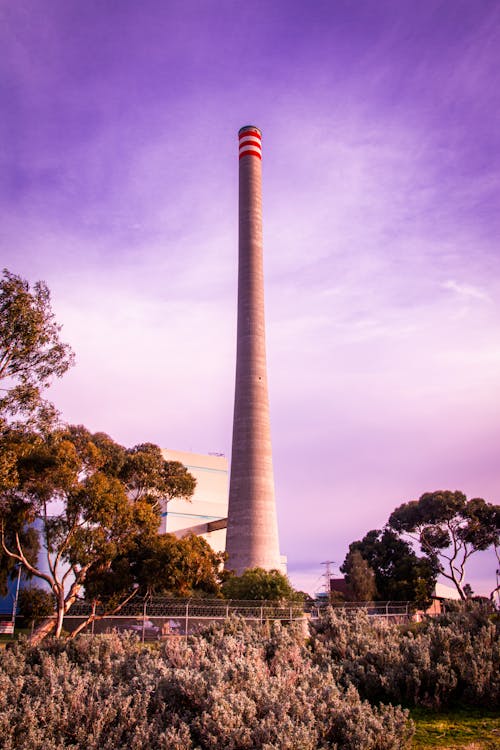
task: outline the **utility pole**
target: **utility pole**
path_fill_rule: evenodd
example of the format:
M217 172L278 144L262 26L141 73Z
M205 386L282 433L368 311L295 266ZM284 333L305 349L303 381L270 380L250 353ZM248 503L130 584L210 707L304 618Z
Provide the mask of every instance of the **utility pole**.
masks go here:
M16 587L13 605L12 614L12 634L14 637L17 609L19 594L20 583L22 568L22 564L18 562L18 571Z

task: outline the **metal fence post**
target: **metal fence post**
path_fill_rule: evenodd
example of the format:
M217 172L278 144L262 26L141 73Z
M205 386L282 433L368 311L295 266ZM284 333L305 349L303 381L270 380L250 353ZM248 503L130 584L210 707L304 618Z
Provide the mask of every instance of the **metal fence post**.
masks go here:
M143 613L142 634L142 643L144 643L145 639L145 625L146 621L147 605L147 597L145 597L144 602L143 609Z
M189 618L189 602L186 603L185 618L185 631L186 641L188 636Z

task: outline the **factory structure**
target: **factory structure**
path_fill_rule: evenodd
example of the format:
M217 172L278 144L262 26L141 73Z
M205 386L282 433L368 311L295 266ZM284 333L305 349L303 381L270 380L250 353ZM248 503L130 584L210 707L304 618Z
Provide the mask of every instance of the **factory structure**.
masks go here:
M194 533L203 537L217 553L225 550L228 507L228 483L229 471L227 458L221 454L210 454L206 455L189 452L162 449L163 456L168 461L177 461L183 464L196 480L196 487L192 498L188 500L177 498L172 499L162 510L160 528L161 533L172 533L178 536Z
M234 412L226 551L228 555L227 567L241 574L245 569L258 566L267 569L280 569L281 563L278 535L273 470L268 395L265 338L263 252L262 227L262 134L258 128L247 126L239 130L239 246L237 347Z
M254 126L244 126L238 134L239 182L239 235L237 347L233 428L229 497L227 503L227 460L221 456L203 456L164 450L165 458L182 462L197 479L197 487L192 501L174 500L169 503L162 519L162 530L181 535L190 531L204 536L217 551L225 549L228 557L226 566L238 574L249 568L257 567L286 571L286 559L280 555L273 471L266 361L262 221L262 132Z

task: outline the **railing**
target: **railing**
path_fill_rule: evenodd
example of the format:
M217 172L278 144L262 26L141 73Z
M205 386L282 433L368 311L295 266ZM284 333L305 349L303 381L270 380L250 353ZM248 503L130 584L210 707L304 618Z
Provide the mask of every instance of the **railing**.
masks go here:
M71 632L93 615L86 629L87 632L108 632L114 629L135 632L140 635L142 640L157 640L164 637L194 633L209 622L223 621L232 616L238 616L249 622L259 623L276 620L288 622L322 618L328 605L346 611L364 610L369 616L382 618L396 622L409 621L413 609L410 602L337 602L329 603L282 601L247 601L212 599L177 599L165 597L155 597L145 598L137 597L127 603L115 614L111 614L105 604L93 604L89 602L76 602L65 617L64 627Z
M249 622L262 622L274 620L289 621L304 620L306 616L303 602L242 601L233 600L177 599L158 597L144 599L138 597L128 603L115 614L111 614L104 604L94 605L88 602L76 602L64 618L64 628L72 632L93 615L86 629L89 633L108 632L114 629L135 632L140 635L141 640L157 640L165 637L192 634L211 621L223 621L232 616L238 616Z
M330 602L326 601L319 604L315 603L310 611L312 617L319 617L321 613L327 607L331 607L335 609L347 611L355 611L360 610L364 611L370 616L388 618L404 617L409 618L412 614L415 608L414 603L407 601L387 601L365 602Z
M152 617L184 617L187 610L191 617L215 619L225 619L232 615L240 616L246 619L294 619L304 617L304 604L300 602L258 601L225 600L217 599L176 599L165 597L142 598L138 597L129 602L119 610L116 616L125 617L147 616ZM93 603L80 601L73 604L67 616L83 618L90 616L93 611ZM105 604L97 604L95 608L95 614L99 616L105 615L109 609Z

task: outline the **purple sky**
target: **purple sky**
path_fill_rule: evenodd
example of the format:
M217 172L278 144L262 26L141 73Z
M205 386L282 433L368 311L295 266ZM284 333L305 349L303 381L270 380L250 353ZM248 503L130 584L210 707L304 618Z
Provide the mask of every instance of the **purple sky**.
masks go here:
M500 224L500 7L496 0L335 0L321 1L157 0L0 0L0 248L2 265L34 281L43 277L52 289L54 309L77 356L77 365L51 392L65 419L107 432L126 446L148 440L175 449L230 452L235 350L237 257L237 129L250 122L263 129L264 215L268 365L280 535L293 583L312 591L319 586L323 560L343 561L349 542L384 524L394 506L434 489L456 489L498 503L500 486L500 255L498 243ZM481 592L493 582L494 558L485 554L469 571L472 587Z

